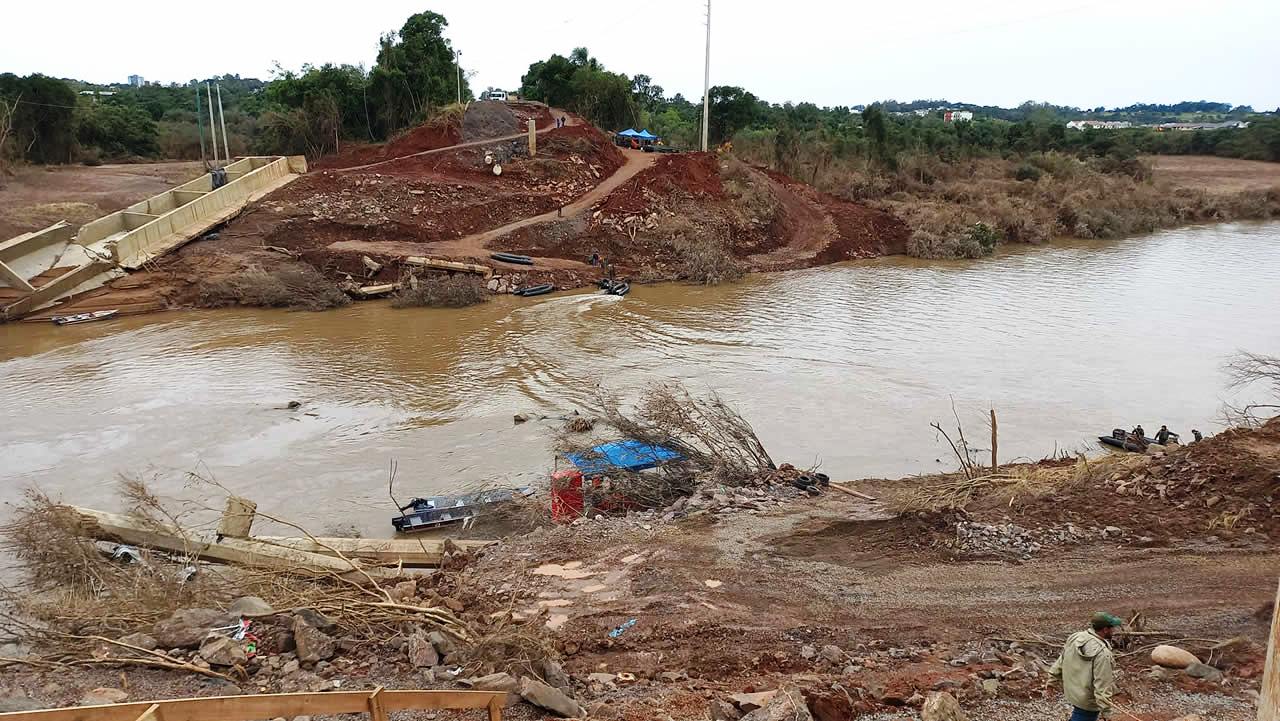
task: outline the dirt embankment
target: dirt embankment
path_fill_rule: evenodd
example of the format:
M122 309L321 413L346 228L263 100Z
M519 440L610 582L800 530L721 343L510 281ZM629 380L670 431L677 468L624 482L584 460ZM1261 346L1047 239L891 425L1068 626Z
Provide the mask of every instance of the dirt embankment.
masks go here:
M117 295L134 308L139 295L153 294L151 306L200 304L200 284L244 272L307 264L346 287L400 281L404 257L424 256L488 264L495 268L499 292L548 281L564 289L594 284L606 271L587 262L594 255L605 256L616 275L647 281L683 279L710 282L749 271L782 270L897 252L905 245L906 227L887 213L824 195L794 180L712 154L624 154L601 132L573 117L566 127L556 128L553 111L539 104L475 103L463 114L446 115L380 146L356 145L317 163L311 172L251 206L221 229L159 260L154 267L112 284L95 303L110 303ZM497 250L533 256L533 267L507 268L489 258ZM532 121L540 127L537 155L528 158L522 128Z
M707 251L719 252L746 271L784 270L899 252L905 248L908 229L891 214L824 194L783 175L747 166L733 158L703 153L660 156L654 165L611 193L592 213L587 223L531 228L500 240L503 250L575 259L601 254L622 271L648 279L697 279L688 272L689 260L704 258Z
M1232 431L1159 457L1123 456L1092 461L1091 471L1070 460L1004 469L993 476L1019 483L978 488L960 517L896 515L890 506L939 486L939 478L856 482L857 490L882 500L857 498L833 489L812 497L789 486L706 487L666 508L518 533L435 574L394 586L399 599L445 605L485 631L479 651L448 658L478 676L499 660L514 673L530 674L547 654L567 673L555 681L596 719L701 721L742 693L763 692L794 685L817 721L916 718L927 694L947 690L975 720L1062 718L1061 692L1045 675L1064 638L1102 608L1131 622L1118 638L1119 702L1137 721L1171 721L1191 712L1216 721L1252 720L1275 588L1276 528L1269 509L1280 460L1280 420L1258 431ZM252 685L270 691L321 688L457 688L445 669L415 668L412 631L339 643L326 663L296 661L284 615L258 620L259 658L246 666ZM1123 527L1015 558L970 552L948 542L968 523L997 519L1009 512L1030 532L1072 523L1085 530L1124 521ZM10 669L2 680L43 702L71 703L94 685L119 685L119 672L88 670L49 686L50 677ZM181 675L129 671L137 697L220 692ZM1162 641L1182 644L1217 671L1151 670L1150 649ZM1253 505L1247 546L1211 528L1214 512ZM1167 547L1151 547L1140 539L1164 528ZM534 709L522 703L509 709L511 718L534 717Z

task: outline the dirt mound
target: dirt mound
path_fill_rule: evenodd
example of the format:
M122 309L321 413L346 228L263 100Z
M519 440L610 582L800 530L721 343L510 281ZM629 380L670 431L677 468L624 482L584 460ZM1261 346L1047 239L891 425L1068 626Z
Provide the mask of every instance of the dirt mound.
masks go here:
M525 129L513 111L505 103L494 101L484 101L470 104L463 118L461 130L463 140L468 141L480 140L513 135Z
M709 153L689 153L660 156L652 168L644 171L612 193L601 208L605 215L614 216L649 212L656 205L667 205L672 199L687 198L720 198L725 194L716 155Z
M598 166L602 177L606 177L625 164L625 157L606 135L591 125L573 125L555 129L540 135L538 142L538 152L540 156L544 155L563 160L571 159L574 154L586 162Z
M461 142L462 135L455 121L449 120L422 125L406 131L384 144L359 143L347 146L341 153L323 157L311 164L313 170L339 169L348 168L379 162L419 152L447 147Z
M1274 496L1280 489L1280 419L1274 419L1259 429L1232 429L1198 443L1194 443L1148 459L1131 455L1115 456L1095 461L1092 476L1103 475L1099 480L1063 484L1046 495L1011 505L994 495L974 503L967 510L986 521L1003 520L1004 516L1024 527L1044 527L1069 523L1117 526L1134 540L1145 537L1157 542L1214 537L1229 541L1263 540L1280 534L1280 518L1270 511Z

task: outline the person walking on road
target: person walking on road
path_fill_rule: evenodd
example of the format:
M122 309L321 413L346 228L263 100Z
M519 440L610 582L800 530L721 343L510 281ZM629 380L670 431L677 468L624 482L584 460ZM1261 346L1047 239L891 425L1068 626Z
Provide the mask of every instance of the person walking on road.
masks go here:
M1069 721L1096 721L1113 710L1112 698L1114 691L1114 658L1110 641L1116 629L1124 625L1121 619L1108 613L1098 612L1090 620L1090 628L1073 634L1068 638L1059 657L1049 670L1050 677L1062 682L1065 699L1073 708Z

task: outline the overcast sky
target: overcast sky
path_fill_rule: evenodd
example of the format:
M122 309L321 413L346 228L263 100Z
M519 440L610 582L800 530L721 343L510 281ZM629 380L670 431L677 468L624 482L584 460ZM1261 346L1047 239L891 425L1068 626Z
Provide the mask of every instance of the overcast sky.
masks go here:
M937 98L1010 107L1028 99L1084 107L1207 99L1274 109L1280 105L1280 0L1062 0L918 0L914 2L787 0L714 0L711 84L741 86L772 102L809 101L824 105L853 105L883 99ZM98 82L123 82L131 73L168 83L228 73L267 79L276 60L287 68L327 62L372 65L380 33L398 28L409 14L427 9L446 15L452 39L477 91L491 85L515 90L530 62L585 44L611 71L648 74L669 93L702 96L705 3L691 0L610 3L587 0L440 0L432 3L385 0L339 4L322 0L222 0L218 2L11 2L2 10L9 31L0 47L0 72L41 73ZM643 8L645 13L627 14L618 8Z

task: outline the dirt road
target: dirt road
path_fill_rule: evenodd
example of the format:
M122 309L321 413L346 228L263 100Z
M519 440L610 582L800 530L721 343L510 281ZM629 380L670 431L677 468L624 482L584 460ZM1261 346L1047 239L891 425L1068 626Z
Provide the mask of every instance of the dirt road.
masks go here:
M540 224L578 217L633 177L653 165L656 159L656 154L630 150L625 150L626 164L594 188L560 210L523 219L489 231L464 237L453 241L431 244L430 252L452 255L486 255L485 250L490 242L517 230ZM539 258L534 263L555 267L584 266L584 263L562 259L548 258Z

